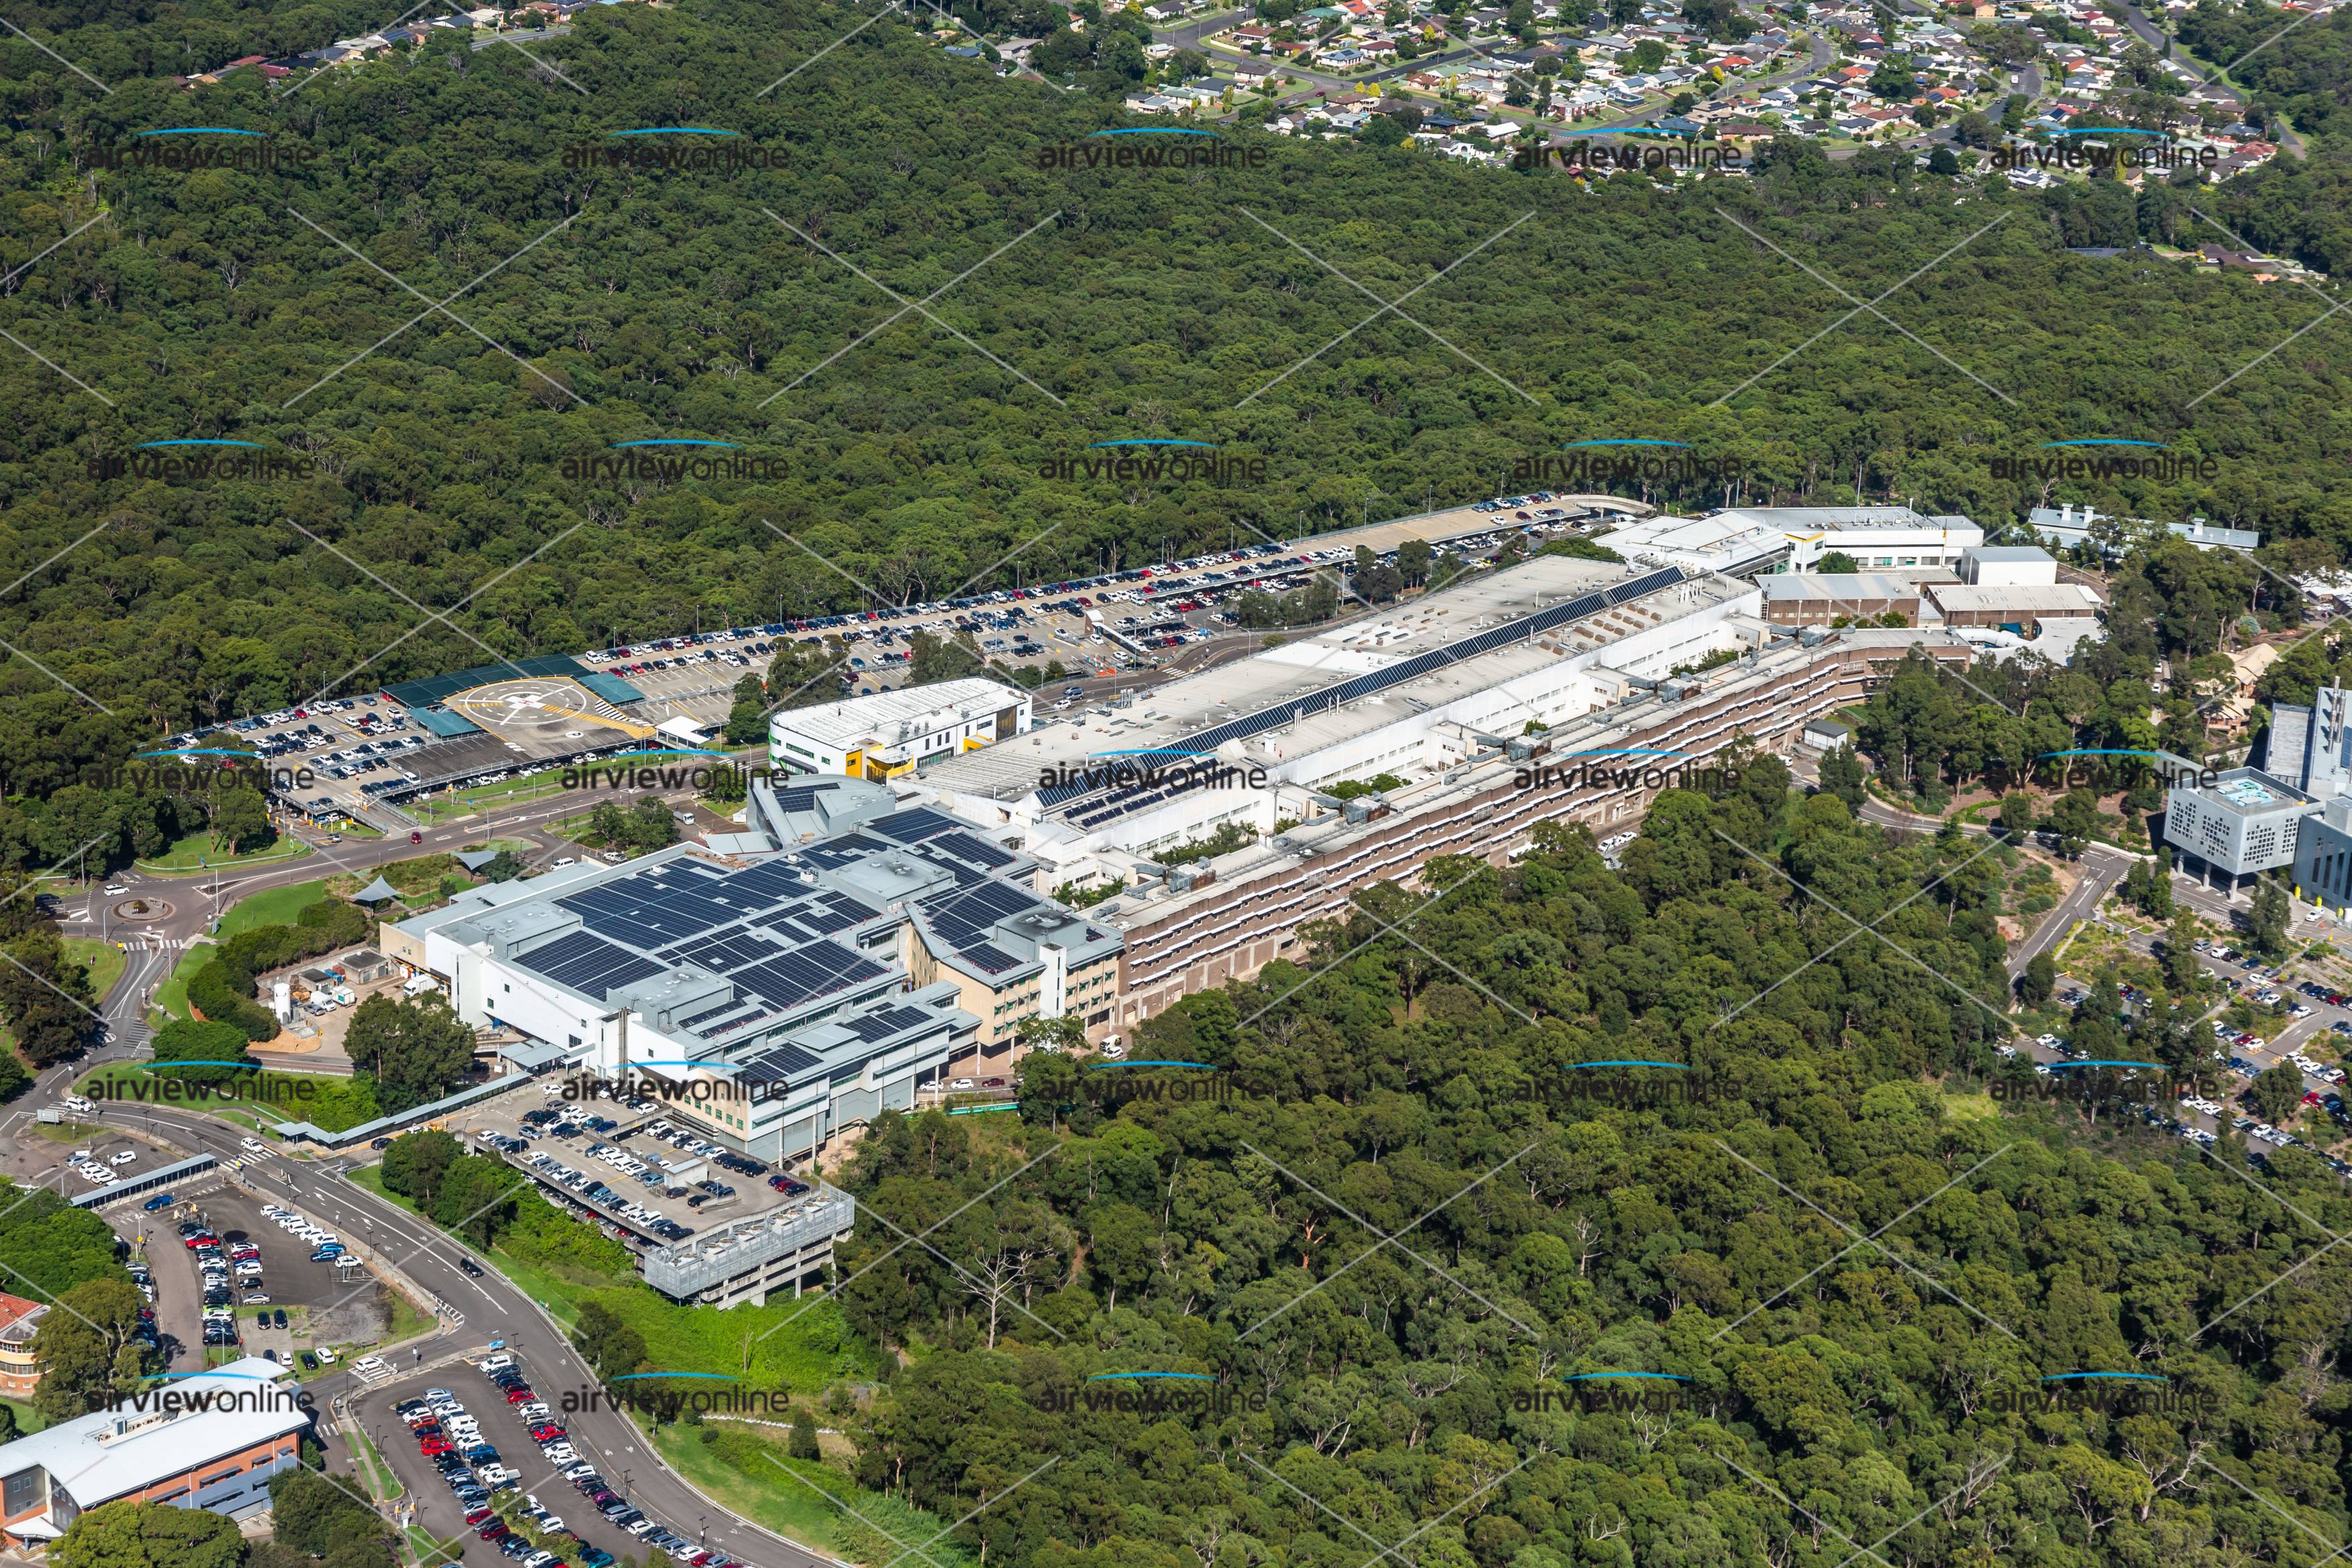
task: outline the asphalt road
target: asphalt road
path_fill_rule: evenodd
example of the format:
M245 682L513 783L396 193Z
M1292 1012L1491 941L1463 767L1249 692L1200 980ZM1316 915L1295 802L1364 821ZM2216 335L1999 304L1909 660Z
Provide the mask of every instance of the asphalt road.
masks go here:
M535 1389L555 1406L564 1392L598 1386L589 1368L529 1299L491 1267L474 1279L456 1266L466 1249L451 1236L334 1175L337 1168L272 1155L256 1168L261 1188L284 1190L289 1202L377 1249L386 1260L463 1315L466 1322L421 1343L423 1362L499 1339L529 1367ZM491 1386L470 1366L454 1365L428 1378L407 1376L375 1392L350 1370L310 1383L324 1411L331 1396L348 1398L364 1430L383 1428L384 1454L439 1539L454 1525L448 1493L390 1412L390 1405L430 1385L448 1387L482 1419L485 1435L521 1473L520 1487L576 1525L586 1523L578 1493L554 1474L522 1432L484 1402ZM564 1419L576 1449L612 1480L630 1478L620 1490L646 1515L756 1568L834 1568L824 1554L729 1515L660 1463L627 1416L603 1406ZM97 1118L108 1122L136 1121L183 1150L237 1157L240 1129L167 1107L109 1106ZM618 1531L591 1528L592 1542L623 1556ZM396 1373L409 1373L418 1358L404 1354ZM474 1555L501 1561L476 1542Z

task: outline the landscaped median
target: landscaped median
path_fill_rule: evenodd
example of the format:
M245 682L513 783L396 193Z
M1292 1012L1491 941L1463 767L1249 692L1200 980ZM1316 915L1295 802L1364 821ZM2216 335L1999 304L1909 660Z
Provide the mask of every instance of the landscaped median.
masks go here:
M169 877L208 876L217 870L244 870L300 859L311 853L310 846L289 835L280 837L261 850L244 854L222 854L214 851L209 834L201 832L173 843L155 858L134 860L133 868L146 874Z

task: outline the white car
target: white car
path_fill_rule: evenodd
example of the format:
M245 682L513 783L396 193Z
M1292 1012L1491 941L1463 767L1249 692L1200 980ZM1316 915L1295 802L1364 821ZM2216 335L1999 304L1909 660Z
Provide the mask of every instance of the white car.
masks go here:
M136 1160L137 1155L135 1151L124 1150L110 1155L108 1163L118 1166L127 1165Z
M240 1139L240 1147L247 1152L257 1154L267 1153L267 1146L257 1140L250 1137Z
M337 1354L331 1348L322 1345L316 1348L314 1354L322 1364L332 1364L339 1359Z

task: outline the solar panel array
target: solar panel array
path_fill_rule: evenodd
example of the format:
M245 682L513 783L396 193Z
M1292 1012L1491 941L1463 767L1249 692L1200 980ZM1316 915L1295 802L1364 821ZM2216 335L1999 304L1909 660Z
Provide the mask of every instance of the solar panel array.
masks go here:
M662 973L662 967L585 931L575 931L523 956L517 961L524 967L586 995L602 998L609 991Z
M756 1083L782 1082L818 1065L821 1059L800 1047L787 1042L748 1059L740 1065L740 1071L743 1081Z
M1672 585L1685 577L1679 567L1668 568L1574 599L1411 657L1389 667L1360 675L1277 707L1259 710L1181 738L1182 748L1197 753L1213 753L1226 741L1243 739L1311 716L1518 642L1552 628ZM1149 785L1129 785L1121 789L1082 783L1040 790L1040 804L1051 809L1102 790L1106 797L1073 821L1082 829L1153 805L1192 786L1188 779L1173 778Z
M920 907L928 927L971 966L992 976L1017 967L1020 961L989 940L997 923L1035 911L1052 909L1045 900L1010 883L982 878L926 901Z
M848 865L876 855L906 862L934 885L924 914L940 936L984 974L1016 967L1019 961L987 940L997 922L1051 906L1028 890L989 874L1018 859L939 813L919 807L878 820L865 831L802 851L799 864L782 857L731 873L683 858L599 883L554 901L585 925L521 961L548 978L596 997L682 965L694 965L732 983L735 998L702 1007L675 1024L717 1041L739 1037L826 998L887 981L891 954L867 956L842 936L881 918L883 913L849 893L823 885L810 867ZM866 1039L878 1040L928 1020L922 1010L886 1005L886 1011L849 1024Z
M950 856L961 865L987 870L994 870L1014 863L1016 857L1011 852L968 831L959 831L940 835L925 846L935 854Z
M968 946L959 945L959 951L961 956L984 972L992 975L1002 973L1017 966L1019 960L992 944L983 941Z
M846 1022L845 1027L862 1040L877 1042L898 1033L927 1023L932 1016L918 1008L892 1007L879 1009Z
M961 824L929 808L916 808L897 812L866 824L866 831L901 844L911 844L955 830Z
M738 926L665 950L658 956L673 963L691 963L723 976L738 968L752 966L785 950L782 945L766 936Z
M811 890L816 883L801 869L782 861L769 861L725 877L720 891L746 902L761 899L773 903Z
M833 942L820 941L784 953L729 976L740 990L748 991L779 1009L788 1009L887 973L881 966Z
M577 914L593 931L652 950L724 925L745 913L745 906L775 902L772 897L729 899L723 892L728 879L723 874L682 858L615 882L599 884L557 900L558 905Z

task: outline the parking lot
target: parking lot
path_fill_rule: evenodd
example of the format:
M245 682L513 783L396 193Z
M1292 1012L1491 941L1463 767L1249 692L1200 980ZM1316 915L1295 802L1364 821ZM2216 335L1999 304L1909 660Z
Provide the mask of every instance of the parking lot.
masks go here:
M2328 1055L2340 1054L2352 1032L2352 996L2314 980L2298 979L2287 967L2264 965L2223 939L2205 938L2195 945L2200 967L2228 988L2231 1001L2243 1001L2266 1011L2278 1005L2287 1009L2287 1021L2266 1038L2214 1017L2202 1021L2200 1031L2210 1039L2217 1083L2210 1093L2186 1093L2147 1106L2141 1114L2151 1124L2210 1149L2225 1127L2242 1134L2257 1155L2264 1150L2301 1146L2342 1176L2352 1177L2352 1164L2326 1151L2352 1127L2352 1110L2344 1098L2347 1071L2311 1054L2324 1040L2332 1042ZM2303 1078L2303 1104L2337 1132L2319 1145L2258 1118L2248 1092L2253 1079L2282 1063L2294 1067ZM2036 1075L2045 1077L2081 1053L2057 1034L2044 1034L2032 1043ZM2127 1011L2142 1010L2153 1001L2148 995L2125 986L2122 996ZM2058 999L2073 1007L2087 995L2080 979L2071 979ZM2161 1100L2166 1092L2151 1075L2148 1093ZM2147 937L2131 943L2137 951L2153 951ZM2016 1048L2000 1047L2000 1055L2018 1056Z
M689 1568L732 1568L726 1556L701 1552L688 1521L651 1519L633 1505L626 1492L631 1472L602 1454L573 1448L562 1405L584 1391L532 1386L529 1366L509 1353L474 1364L459 1361L431 1374L432 1386L409 1385L361 1397L358 1416L400 1479L415 1511L412 1522L437 1540L478 1541L526 1568L608 1568L617 1556L662 1550Z
M916 632L966 640L1000 664L1043 672L1057 662L1078 692L1065 695L1040 686L1040 703L1056 706L1085 699L1085 683L1156 667L1190 647L1244 636L1234 601L1245 592L1296 593L1321 575L1339 583L1342 618L1356 606L1347 580L1359 539L1390 563L1402 542L1415 538L1483 566L1516 534L1538 546L1548 537L1603 529L1611 519L1538 491L1286 545L1264 541L1180 561L929 603L659 638L577 655L583 666L622 678L646 696L621 716L649 725L675 716L713 725L726 713L733 682L765 670L783 643L843 643L856 695L904 685ZM383 791L396 795L439 779L483 782L549 767L535 738L499 728L436 744L381 693L333 699L238 720L226 727L278 767L309 767L318 777L299 798L314 821L360 816ZM583 721L553 744L584 753L606 737ZM174 736L170 746L198 746L200 735Z
M1243 634L1233 601L1252 590L1277 595L1303 591L1320 574L1352 565L1353 545L1295 548L1268 542L1160 567L1132 569L1094 578L923 604L665 639L581 655L590 667L615 674L653 696L722 691L742 674L763 670L782 643L843 642L858 695L902 685L915 632L965 640L1006 666L1041 668L1058 663L1076 684L1166 659L1190 645ZM1450 527L1431 528L1434 540L1481 565L1515 533L1542 537L1590 531L1608 521L1602 515L1553 503L1550 492L1538 492L1465 507ZM1494 520L1485 531L1461 532L1482 515ZM1041 688L1041 699L1061 706L1080 697L1061 698ZM1397 546L1390 544L1378 559L1393 562Z
M147 1218L147 1250L159 1291L168 1298L181 1271L169 1259L180 1252L201 1270L211 1261L209 1279L191 1279L209 1323L203 1338L222 1354L268 1354L309 1375L383 1342L394 1321L391 1299L383 1284L363 1270L311 1260L318 1247L262 1212L260 1201L231 1188L219 1188ZM219 1240L218 1249L190 1249L189 1224Z
M771 1186L783 1173L779 1166L744 1160L695 1132L686 1119L647 1101L567 1101L560 1097L568 1080L549 1082L538 1096L524 1092L503 1095L450 1120L449 1128L477 1144L503 1140L482 1152L509 1155L535 1177L608 1218L618 1216L639 1233L636 1239L655 1245L679 1240L707 1227L756 1215L802 1200L805 1194Z

